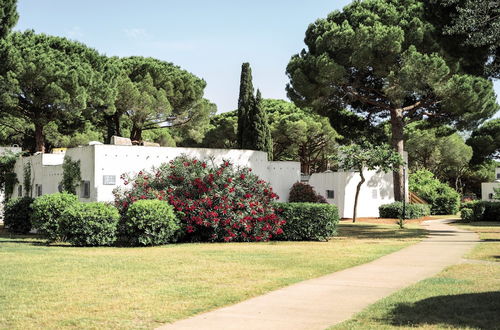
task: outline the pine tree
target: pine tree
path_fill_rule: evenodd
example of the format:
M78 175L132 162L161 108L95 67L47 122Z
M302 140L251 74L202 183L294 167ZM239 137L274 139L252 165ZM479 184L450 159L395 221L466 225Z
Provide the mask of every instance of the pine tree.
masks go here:
M250 141L252 137L248 135L249 131L249 114L253 107L254 102L252 76L250 65L249 63L243 63L242 67L240 83L240 90L238 104L238 123L237 138L238 146L243 149L249 148L248 143L250 137Z

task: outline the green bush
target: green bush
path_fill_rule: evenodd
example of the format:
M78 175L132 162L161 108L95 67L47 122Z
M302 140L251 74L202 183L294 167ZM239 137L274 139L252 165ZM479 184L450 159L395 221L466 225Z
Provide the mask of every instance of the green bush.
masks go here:
M141 200L132 204L128 209L120 224L120 236L123 243L134 246L142 245L144 246L165 244L169 242L175 241L175 236L180 228L178 219L175 216L173 207L165 201L155 200Z
M326 199L315 191L313 187L309 184L300 182L296 182L291 188L289 194L289 202L312 203L327 203Z
M36 198L32 206L33 210L32 221L33 226L37 231L40 234L46 238L48 242L64 241L64 236L61 230L61 215L65 210L75 204L79 203L76 195L65 193L58 193L54 194L49 194Z
M24 197L20 198L12 199L5 204L4 209L4 224L8 231L14 233L22 234L26 234L30 232L32 228L31 218L32 212L32 208L33 198L29 197Z
M477 201L473 203L469 203L461 210L462 214L462 219L465 220L464 215L464 210L467 217L469 217L467 221L500 221L500 202ZM469 215L470 211L473 214Z
M409 186L410 190L431 204L431 214L441 215L444 214L455 214L458 212L460 203L460 195L451 187L435 178L433 173L427 170L420 170L411 174L409 178Z
M403 213L403 202L393 202L395 203L386 204L379 206L379 216L382 218L400 218ZM405 207L405 219L415 219L430 215L430 206L425 204L409 204L407 203Z
M336 206L331 204L305 203L277 203L278 215L287 222L282 226L283 234L279 239L292 241L311 240L327 240L336 234L336 229L339 219L338 210Z
M474 221L474 213L473 209L467 208L462 208L461 211L461 219L467 222L471 222Z
M117 209L111 205L95 202L90 203L77 203L67 208L62 214L61 225L62 223L63 231L67 241L76 246L108 246L113 244L117 238L117 227L119 219L119 214Z

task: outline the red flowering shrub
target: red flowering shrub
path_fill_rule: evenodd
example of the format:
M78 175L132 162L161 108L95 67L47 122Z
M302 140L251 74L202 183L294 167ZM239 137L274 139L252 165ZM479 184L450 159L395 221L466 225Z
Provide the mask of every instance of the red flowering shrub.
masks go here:
M269 185L252 173L250 168L236 168L227 161L218 166L209 166L204 162L184 156L181 156L149 172L140 171L136 176L123 175L124 184L132 186L126 191L115 190L115 202L118 209L124 214L130 204L143 199L153 199L166 200L173 206L179 217L183 226L186 240L197 241L266 241L282 233L281 225L285 222L277 217L272 203L277 196Z

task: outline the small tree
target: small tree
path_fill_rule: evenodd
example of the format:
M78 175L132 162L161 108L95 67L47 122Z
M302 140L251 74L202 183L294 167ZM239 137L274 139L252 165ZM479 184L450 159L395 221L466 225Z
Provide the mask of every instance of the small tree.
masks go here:
M353 222L356 222L358 199L361 187L366 180L364 174L364 170L375 170L386 173L395 169L404 164L403 160L399 154L388 146L384 145L380 146L374 146L368 143L362 145L354 144L346 146L342 146L339 151L338 155L334 157L340 167L346 170L352 170L359 173L361 179L356 188L353 216Z
M74 162L69 156L65 156L64 161L62 166L63 168L63 178L61 183L63 191L72 194L76 195L76 189L80 183L81 179L80 160Z

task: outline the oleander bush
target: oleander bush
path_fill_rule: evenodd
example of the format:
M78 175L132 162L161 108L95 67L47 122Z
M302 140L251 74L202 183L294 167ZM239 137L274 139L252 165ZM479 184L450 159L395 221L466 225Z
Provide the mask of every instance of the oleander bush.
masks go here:
M282 240L296 241L309 240L321 241L326 240L335 235L337 226L339 219L338 209L335 205L331 204L305 203L277 203L278 215L286 221L282 228L284 234L279 238Z
M460 201L460 195L452 188L446 184L441 182L435 177L433 173L427 170L420 170L411 174L409 178L409 186L410 190L426 201L431 205L431 214L439 215L448 214L455 214L459 211Z
M281 225L285 222L277 216L272 202L277 198L270 185L251 172L249 168L235 167L227 160L218 165L214 164L210 165L203 161L185 156L179 156L173 160L149 172L143 171L133 176L123 175L124 184L131 188L123 190L115 190L115 204L122 215L126 214L129 206L140 200L154 199L167 201L172 205L180 220L183 234L181 239L187 241L267 241L282 233Z
M290 188L289 198L289 202L313 203L327 203L326 199L322 196L316 193L316 192L312 186L306 183L297 182Z
M407 203L405 206L405 219L415 219L430 215L431 211L430 210L430 206L425 204L413 204ZM403 213L403 202L393 202L395 203L386 204L379 206L379 218L400 218Z
M33 210L32 219L32 223L37 232L46 238L48 242L65 241L65 238L61 227L62 213L68 208L75 204L79 203L77 196L72 194L64 193L47 194L37 198L36 198L32 205Z
M171 205L167 201L154 200L139 200L128 207L126 214L122 218L119 226L120 238L121 243L132 246L141 246L160 245L175 241L177 232L180 228L178 220Z
M96 202L89 203L77 203L70 206L62 213L61 225L63 229L63 234L68 242L76 246L109 246L114 244L117 239L117 228L120 215L117 209L112 205Z
M33 198L29 197L23 197L21 198L11 199L5 204L4 209L4 224L8 231L12 233L21 234L26 234L30 232L32 228L32 224L31 219Z

